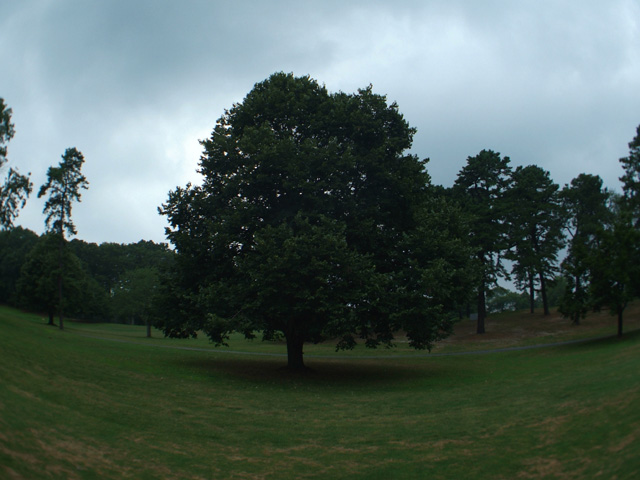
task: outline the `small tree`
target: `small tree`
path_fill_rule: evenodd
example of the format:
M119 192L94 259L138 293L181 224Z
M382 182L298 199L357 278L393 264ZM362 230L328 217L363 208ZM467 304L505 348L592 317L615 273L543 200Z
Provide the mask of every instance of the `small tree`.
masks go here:
M32 183L29 178L30 174L26 176L19 174L17 170L13 168L9 168L5 181L0 187L0 228L5 229L12 228L14 220L17 216L21 208L23 208L29 195L32 190ZM3 98L0 98L0 170L7 162L7 144L15 134L14 126L11 122L12 111L5 103Z
M39 198L49 193L49 197L45 204L43 212L46 216L45 222L48 232L58 236L59 264L58 285L59 303L59 327L63 330L63 278L64 260L63 251L66 231L69 235L75 235L77 232L71 218L72 206L73 202L81 200L81 189L88 189L88 182L81 171L84 160L83 154L75 148L69 148L65 152L58 167L49 167L47 174L47 182L42 185L38 194Z

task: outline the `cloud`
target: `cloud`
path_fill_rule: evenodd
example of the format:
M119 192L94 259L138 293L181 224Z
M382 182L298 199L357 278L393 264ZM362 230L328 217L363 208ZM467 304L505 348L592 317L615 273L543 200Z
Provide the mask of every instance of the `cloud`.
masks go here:
M389 2L380 0L347 2L241 1L234 2L141 0L135 1L28 0L0 4L0 94L13 109L17 135L9 145L9 160L24 172L31 170L36 188L44 181L47 167L57 163L66 148L74 145L86 156L85 173L92 184L73 214L81 238L93 241L135 242L142 238L162 241L164 220L155 211L172 187L199 180L196 171L200 148L198 140L207 137L223 111L242 99L254 85L276 71L309 74L332 91L352 92L373 83L374 90L396 102L411 125L418 128L412 152L431 159L429 168L434 182L450 186L467 159L487 147L509 156L515 165L535 163L550 171L555 181L562 184L583 172L600 174L608 186L616 189L621 171L618 163L640 122L640 50L640 7L634 0L513 2L509 1ZM42 201L32 198L17 222L37 231L42 231Z

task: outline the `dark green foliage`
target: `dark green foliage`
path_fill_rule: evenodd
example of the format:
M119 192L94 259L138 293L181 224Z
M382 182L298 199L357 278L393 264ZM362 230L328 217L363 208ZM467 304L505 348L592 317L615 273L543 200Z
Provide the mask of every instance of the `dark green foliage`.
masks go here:
M636 135L629 144L629 156L620 158L620 162L624 170L624 174L620 179L623 185L623 192L627 203L627 207L633 215L633 220L636 227L640 226L640 124L636 129Z
M101 286L107 293L112 294L117 287L121 276L129 271L144 268L155 268L162 269L171 259L173 254L164 243L159 244L152 241L146 241L142 240L134 244L103 243L99 245L92 243L88 243L78 239L74 239L70 243L71 249L82 261L87 271Z
M562 204L567 217L566 230L569 237L567 255L561 265L563 274L567 280L567 287L564 297L560 303L559 310L565 317L569 317L574 324L579 324L591 307L591 301L588 290L591 274L589 266L591 256L597 248L597 237L609 219L610 213L607 205L610 195L607 189L602 187L602 179L598 176L586 174L581 174L573 180L569 186L565 186L561 192Z
M112 297L113 312L116 320L122 323L141 324L148 324L150 315L152 311L152 303L159 284L159 273L157 267L142 267L128 270L127 270L120 275L119 280L116 286L113 290Z
M487 299L487 311L490 313L497 313L509 311L517 311L527 309L530 305L529 294L515 292L501 286L497 286L488 292Z
M403 152L411 146L414 129L410 128L394 104L388 105L385 97L373 93L370 87L351 95L342 93L331 95L313 79L279 73L256 85L241 104L234 105L219 120L210 138L204 141L199 171L205 176L203 185L175 189L160 210L169 220L168 239L177 247L176 269L162 289L171 300L159 324L168 336L186 337L202 329L218 344L232 331L242 331L249 337L259 330L266 339L283 333L290 349L289 367L302 368L302 343L330 337L340 337L339 348L350 348L359 335L369 346L391 343L394 331L404 327L416 348L427 348L450 329L450 312L444 312L456 292L436 261L439 243L417 247L430 196L424 162Z
M635 228L631 211L626 209L626 204L623 198L614 198L612 220L599 231L596 236L597 248L593 249L588 259L591 276L590 281L590 290L592 305L596 310L607 307L613 315L617 315L618 325L618 337L623 334L623 313L630 301L636 297L640 291L640 232Z
M84 160L83 154L74 148L67 148L58 167L49 167L47 174L47 182L41 186L38 197L49 194L43 212L46 216L45 223L48 233L54 234L59 241L58 250L58 256L59 264L57 270L58 274L57 278L59 299L58 303L59 315L59 327L63 330L63 308L65 304L63 298L64 269L65 232L72 236L77 233L71 217L73 202L81 200L80 189L88 189L88 182L81 171Z
M22 267L20 277L17 285L19 304L26 308L45 312L49 318L49 324L53 325L53 317L60 307L59 283L58 278L62 277L65 290L63 300L63 306L68 313L73 313L82 309L87 291L86 286L90 281L83 272L79 259L73 255L65 243L59 251L60 241L56 234L48 234L41 237L28 255ZM61 270L60 254L62 257L62 263L65 268Z
M459 172L452 191L456 199L468 215L471 234L470 240L480 267L480 275L477 287L478 333L485 333L484 321L486 316L486 294L491 285L495 284L497 278L505 273L502 263L502 254L508 247L508 225L506 221L509 207L506 195L509 188L511 171L508 157L501 158L499 153L483 149L477 156L467 158L467 165Z
M28 197L32 190L32 183L30 180L30 173L26 176L22 175L14 168L9 168L5 181L0 187L0 229L8 229L13 226L13 222L20 210L25 204ZM12 109L8 108L3 98L0 98L0 170L7 162L7 144L13 137L15 133L14 126L11 122Z
M21 268L25 261L27 256L38 240L38 236L32 231L18 227L8 230L0 231L0 304L9 304L16 305L16 287L20 274Z
M83 154L75 148L67 148L58 167L49 167L47 174L47 183L42 185L38 194L39 198L49 193L43 212L46 216L45 222L49 232L55 233L63 237L65 232L72 236L77 233L71 218L72 206L73 202L81 200L81 189L88 189L88 182L81 171L84 160Z
M563 244L563 229L565 220L558 192L558 185L551 180L548 172L535 165L519 167L512 173L512 185L508 192L509 210L508 216L510 245L513 249L508 256L513 262L512 274L519 289L529 292L531 314L534 310L535 296L535 288L538 284L545 316L550 314L546 288L548 280L553 277L557 271L557 255Z

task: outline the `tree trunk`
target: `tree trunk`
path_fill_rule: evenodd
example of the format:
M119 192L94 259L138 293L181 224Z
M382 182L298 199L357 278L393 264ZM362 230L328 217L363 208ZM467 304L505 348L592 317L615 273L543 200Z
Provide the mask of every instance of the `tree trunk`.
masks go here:
M59 301L59 327L62 331L63 327L63 309L62 305L63 295L63 291L62 274L60 274L58 278Z
M575 290L574 288L575 296L576 298L580 298L580 294L581 284L580 279L578 275L576 275L575 278ZM573 324L576 325L580 325L580 318L581 314L579 310L578 312L574 312L572 316L573 318Z
M485 281L483 277L478 292L478 308L477 331L478 334L485 334L486 303L485 292Z
M303 351L304 337L297 327L295 320L290 320L286 334L287 347L288 369L295 371L302 371L306 368L303 361Z
M546 281L543 273L541 272L539 273L540 287L541 296L542 298L544 315L549 317L550 313L548 301L546 289Z
M48 316L49 318L48 325L52 326L56 325L54 323L54 320L55 312L53 308L50 308L48 311Z
M529 291L530 309L530 313L533 314L535 309L535 294L534 275L531 273L529 273Z
M147 318L146 321L146 336L147 338L151 338L151 324L149 320Z
M622 337L623 333L623 309L618 309L618 330L617 335L618 337Z
M62 279L63 271L63 257L64 237L61 232L59 247L59 269L58 282L59 304L59 327L62 331L63 327L63 277Z

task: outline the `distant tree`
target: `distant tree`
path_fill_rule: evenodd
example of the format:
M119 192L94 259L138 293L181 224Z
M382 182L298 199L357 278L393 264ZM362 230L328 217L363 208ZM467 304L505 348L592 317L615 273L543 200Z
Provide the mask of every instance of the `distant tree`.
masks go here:
M618 337L623 335L623 313L630 301L637 296L640 289L640 231L634 227L633 216L623 197L614 197L611 205L613 212L610 222L596 233L596 248L592 249L588 262L590 269L590 290L593 308L597 310L607 307L611 313L617 316L618 328Z
M548 282L547 296L550 307L555 307L559 306L563 298L567 288L567 278L560 274L558 274ZM538 296L538 303L541 303L541 298L540 300Z
M22 266L25 262L27 256L38 240L38 235L31 231L18 226L9 230L0 231L0 303L7 304L15 304L16 288Z
M519 166L512 174L512 185L507 194L510 206L508 211L509 233L509 242L513 249L509 255L513 263L512 272L519 290L529 290L530 312L534 313L535 293L535 284L539 285L544 315L550 315L549 303L547 297L547 282L558 271L557 262L558 253L563 245L563 230L564 222L563 213L558 192L559 188L550 178L550 173L535 165L524 167Z
M511 171L509 157L501 158L499 153L483 149L477 156L467 158L467 163L458 174L453 189L454 196L460 203L464 211L470 215L470 242L480 266L480 274L477 290L477 306L478 312L477 333L485 333L486 303L487 290L494 284L499 276L505 274L502 262L503 254L508 247L507 224L508 203L506 197L510 182Z
M330 94L312 78L279 73L256 85L241 103L234 106L219 119L210 138L202 142L204 152L199 162L204 184L174 190L159 211L169 219L168 238L176 248L176 268L162 284L168 306L158 324L168 336L188 337L203 329L215 343L223 343L231 331L242 331L248 338L261 331L264 339L286 337L289 368L303 369L303 344L336 337L339 348L352 348L358 336L368 346L391 345L394 332L402 328L415 348L428 348L450 330L451 315L443 310L454 290L429 243L419 245L422 221L430 195L425 163L408 154L414 132L394 105L368 87L355 94Z
M529 296L525 293L519 293L500 286L496 286L487 293L487 311L490 313L524 310L529 306Z
M156 243L144 240L131 244L103 243L99 245L74 238L70 243L70 248L82 261L87 271L102 287L109 295L113 294L119 283L122 275L131 270L150 267L161 268L172 260L173 253L165 243Z
M30 174L26 176L19 174L17 170L13 168L9 168L4 183L0 185L0 229L8 229L13 226L13 222L20 210L25 204L28 197L32 190L32 183L29 178ZM3 98L0 98L0 170L7 162L7 144L13 137L15 132L14 126L11 122L12 109L7 107Z
M48 193L49 197L45 203L44 212L46 216L45 222L48 232L58 236L59 266L58 270L59 316L59 327L63 330L63 286L64 254L65 232L72 236L77 233L71 218L72 206L73 202L81 200L81 189L88 189L89 184L85 176L80 172L85 159L80 151L74 148L69 148L65 152L58 167L49 167L47 174L47 182L41 186L38 196L40 198Z
M61 310L60 302L64 301L67 308L82 303L82 285L85 280L80 262L64 244L62 250L63 262L60 261L59 236L54 234L46 234L41 237L27 256L22 268L17 284L18 303L25 308L32 310L44 310L48 316L48 325L54 325L55 312ZM63 299L59 296L58 279L61 275L64 279L67 296ZM61 263L66 266L63 272L60 268Z
M562 204L567 216L566 229L568 237L568 245L567 254L561 265L562 271L567 280L567 289L558 309L566 317L570 317L574 324L579 324L591 307L591 300L589 296L589 283L591 276L589 259L597 246L597 236L609 220L610 212L607 206L610 196L600 177L588 174L581 174L572 180L570 185L566 185L561 192Z
M629 155L620 159L624 172L623 176L619 178L623 185L622 185L625 201L628 209L633 216L633 222L636 227L640 227L640 124L636 129L636 135L629 144Z
M147 337L151 337L151 325L150 318L152 311L153 303L159 284L159 272L157 267L142 267L126 271L122 274L118 283L113 292L112 300L115 314L120 320L124 320L133 324L142 323L147 326Z

